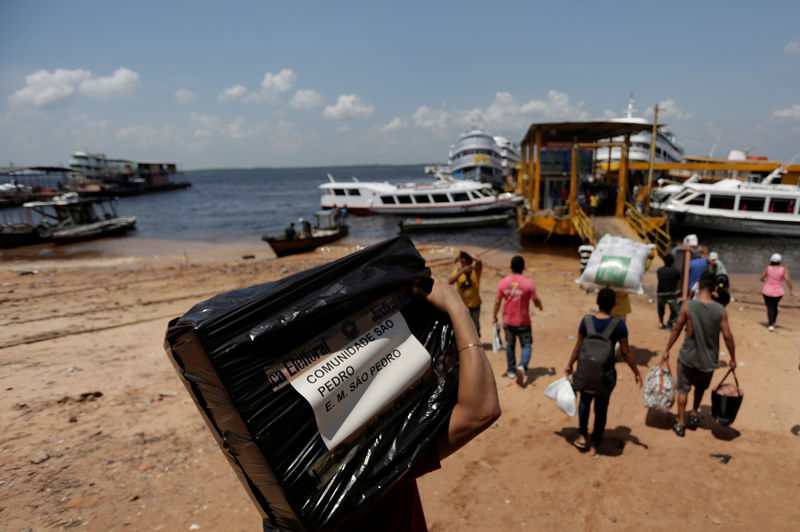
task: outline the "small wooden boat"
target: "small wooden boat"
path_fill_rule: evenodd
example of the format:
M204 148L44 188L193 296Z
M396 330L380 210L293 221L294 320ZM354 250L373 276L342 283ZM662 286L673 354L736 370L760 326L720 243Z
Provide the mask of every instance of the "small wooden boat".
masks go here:
M475 216L430 218L408 218L401 221L399 225L402 232L454 229L466 228L505 224L513 215L510 213Z
M303 235L288 240L284 235L277 236L273 235L265 235L261 238L268 243L278 257L310 251L321 245L333 242L348 235L348 226L337 221L337 212L333 210L316 211L317 225L312 228L311 235Z

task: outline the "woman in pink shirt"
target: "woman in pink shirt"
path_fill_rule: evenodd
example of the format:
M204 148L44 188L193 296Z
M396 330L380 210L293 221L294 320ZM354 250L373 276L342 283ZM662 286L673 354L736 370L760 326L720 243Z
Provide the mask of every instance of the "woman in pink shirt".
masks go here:
M781 298L784 294L783 285L783 281L786 281L790 294L794 293L793 292L791 280L787 269L781 265L782 259L781 254L775 253L770 257L770 264L765 268L760 277L761 282L766 281L762 290L762 294L767 308L768 328L769 331L774 331L774 326L778 313L778 304Z

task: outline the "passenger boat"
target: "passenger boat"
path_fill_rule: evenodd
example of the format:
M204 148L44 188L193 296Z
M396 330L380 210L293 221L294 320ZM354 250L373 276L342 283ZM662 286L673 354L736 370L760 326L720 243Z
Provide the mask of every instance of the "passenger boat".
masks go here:
M268 243L278 257L310 251L324 244L330 243L344 237L348 234L348 226L338 221L338 212L334 209L315 212L317 221L316 226L312 228L311 235L288 239L283 235L265 235L261 238Z
M392 184L388 182L361 182L355 178L349 182L336 181L331 174L327 174L330 181L319 186L322 191L321 204L323 208L345 208L355 213L366 214L429 215L452 215L497 212L512 209L521 204L524 200L521 196L509 193L496 193L490 184L469 180L443 179L422 183Z
M654 189L651 194L650 207L663 210L671 225L727 232L787 236L800 236L800 187L793 185L779 184L783 166L779 167L760 182L745 181L729 178L709 184L697 182L696 178L692 178L681 184L675 183Z
M470 179L484 182L502 184L508 172L503 165L503 157L494 137L479 129L472 129L461 135L450 149L448 161L450 174L455 178L462 179Z
M69 165L72 170L70 175L71 189L87 197L125 196L179 189L191 186L188 182L171 182L170 177L178 173L176 164L171 162L146 162L108 158L103 154L93 154L81 151L73 152Z
M51 200L30 202L23 204L24 209L17 220L6 221L0 228L0 247L5 248L36 244L51 241L56 244L63 244L123 234L135 228L136 216L123 217L117 216L113 201L106 199L89 199L81 198L74 192L55 197Z
M513 213L502 213L500 214L492 214L460 217L414 218L407 218L398 223L401 232L413 232L443 230L448 230L506 224L512 217Z
M679 162L683 160L684 148L678 141L674 133L665 126L660 126L658 130L654 159L655 163ZM643 130L631 135L628 162L633 163L639 162L648 163L650 159L650 153L652 138L652 133L648 130ZM599 167L614 170L618 169L621 156L621 147L613 147L609 148L596 148L596 163ZM637 124L648 124L647 120L641 117L634 116L635 111L633 98L631 97L627 107L625 116L613 119L613 121L618 122ZM624 137L616 137L610 140L614 142L624 142Z

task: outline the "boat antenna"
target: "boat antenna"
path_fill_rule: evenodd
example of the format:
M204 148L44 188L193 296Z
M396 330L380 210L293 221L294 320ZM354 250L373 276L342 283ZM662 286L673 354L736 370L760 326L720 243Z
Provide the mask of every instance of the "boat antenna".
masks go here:
M794 163L800 156L800 152L790 159L780 165L766 176L762 181L763 184L770 184L777 177L781 177L786 167Z
M632 91L631 91L629 100L628 105L626 111L626 118L630 119L633 118L633 114L635 110L634 105L634 95Z
M721 130L709 151L708 156L709 157L713 157L716 149L722 137L723 132Z

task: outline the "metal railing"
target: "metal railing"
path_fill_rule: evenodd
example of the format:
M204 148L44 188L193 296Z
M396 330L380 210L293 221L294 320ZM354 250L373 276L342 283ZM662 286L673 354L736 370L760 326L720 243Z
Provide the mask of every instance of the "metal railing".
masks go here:
M591 219L586 214L582 208L578 206L575 210L575 215L571 219L578 235L582 240L587 241L592 245L596 245L596 238L594 225Z
M659 253L662 257L669 253L671 242L669 234L653 222L650 218L645 216L634 206L628 202L625 202L625 220L632 229L642 238L647 241L656 245Z

